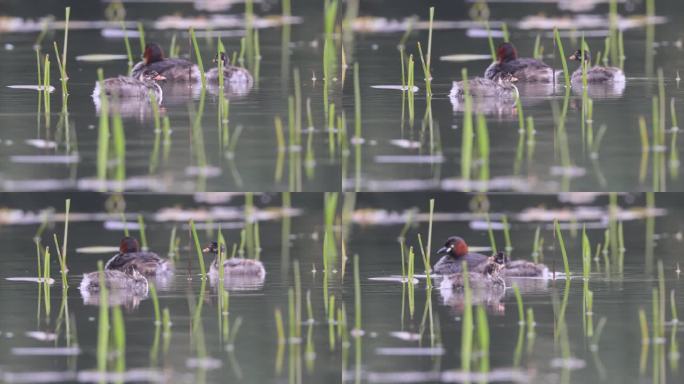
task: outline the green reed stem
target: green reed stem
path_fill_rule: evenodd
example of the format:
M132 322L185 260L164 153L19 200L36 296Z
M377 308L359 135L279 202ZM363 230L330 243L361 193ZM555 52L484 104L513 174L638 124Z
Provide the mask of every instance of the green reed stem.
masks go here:
M490 50L490 52L492 57L492 61L497 61L497 57L494 43L493 38L491 32L491 30L488 19L485 20L485 25L487 33L488 43Z
M162 324L161 319L161 315L159 302L157 293L156 289L156 285L152 282L151 281L148 285L149 287L150 295L152 299L155 317L154 320L155 326L159 326Z
M336 341L335 334L334 330L335 328L334 324L335 314L335 297L332 293L329 300L328 319L328 336L330 348L331 352L335 350L335 339Z
M138 214L137 218L139 226L140 235L141 239L142 247L145 250L149 249L146 236L144 220L142 215Z
M112 321L114 346L116 350L116 372L124 372L126 368L126 358L125 360L126 351L125 324L122 312L121 307L117 305L112 308Z
M361 138L361 98L359 80L359 69L358 62L354 62L354 90L355 124L355 133L354 138L358 143Z
M462 72L464 95L464 106L463 124L462 137L461 160L461 177L465 180L470 180L472 156L473 135L472 99L469 90L469 84L468 80L467 69L463 67Z
M114 113L112 117L112 128L117 167L116 168L116 179L122 182L125 178L126 171L125 162L125 149L126 145L125 134L120 113Z
M495 254L498 253L496 242L493 232L490 219L489 212L485 212L488 230L488 234L492 251L494 255Z
M477 305L477 322L478 342L480 353L480 372L489 372L490 366L489 355L490 343L489 326L486 312L483 305Z
M124 37L124 42L128 60L127 62L128 66L128 72L126 73L130 74L131 70L132 67L134 63L133 58L132 51L128 37L126 28L123 20L121 20L120 24ZM170 50L168 54L173 55L172 51Z
M419 232L418 237L419 245L421 252L421 254L424 265L426 276L426 284L427 288L431 288L432 286L432 282L430 274L431 274L431 270L429 258L428 254L426 254L425 249L424 245L423 247L422 237Z
M540 60L543 58L541 50L542 49L541 45L540 34L537 34L535 40L533 52L533 58Z
M146 45L144 28L142 22L138 22L137 25L137 29L139 34L139 38L140 50L141 54L145 51L145 47Z
M524 325L525 323L525 315L524 311L522 297L518 286L515 282L513 285L513 289L515 296L517 305L519 321L519 325Z
M200 51L199 48L195 35L194 29L190 27L190 33L191 39L193 46L195 55L197 59L197 63L200 71L200 76L202 87L205 88L206 86L206 78L205 73L203 68L203 64Z
M107 363L109 332L109 317L108 292L105 280L102 260L97 262L99 274L99 305L98 328L97 351L97 361L98 371L102 372L106 372L107 368Z
M61 258L63 262L61 263L62 267L63 283L66 283L67 265L67 247L68 239L69 217L70 207L71 203L71 199L65 199L65 215L63 236L62 245Z
M361 329L361 292L359 272L359 265L358 254L355 254L353 259L354 267L354 292L355 314L355 329L360 332Z
M277 336L278 344L284 344L286 340L285 335L282 316L280 309L276 308L274 312L275 319L276 325Z
M559 32L557 28L554 28L554 35L558 49L559 54L561 58L561 60L565 82L566 87L570 87L570 76L567 64L563 47Z
M472 294L469 279L467 264L464 260L462 263L462 270L464 285L464 297L462 323L461 336L461 370L465 372L470 372L473 341L473 336L472 332L473 328L472 299Z
M481 114L477 114L477 133L478 149L481 161L480 170L480 179L484 181L490 179L490 143L488 130L485 117ZM485 185L482 189L486 189Z
M206 278L206 272L205 265L203 257L202 249L200 245L200 244L193 219L190 222L190 226L195 245L195 247L197 254L202 278Z
M559 223L557 219L554 222L555 229L562 255L563 259L565 273L566 275L566 279L569 279L570 277L569 262L568 264L567 254L564 241L562 235Z

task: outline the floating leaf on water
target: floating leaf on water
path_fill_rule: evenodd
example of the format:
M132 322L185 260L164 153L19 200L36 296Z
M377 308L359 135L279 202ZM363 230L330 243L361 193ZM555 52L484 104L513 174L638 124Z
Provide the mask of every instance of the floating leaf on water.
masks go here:
M376 355L393 356L440 356L445 354L445 349L441 347L397 347L393 348L387 347L382 347L375 350Z
M190 17L186 17L174 15L160 17L158 20L153 23L153 28L162 30L171 29L177 29L186 31L191 28L198 30L215 30L225 28L245 28L246 24L245 18L240 15L227 15L215 15ZM303 19L296 17L284 17L280 15L274 15L262 18L254 16L252 20L252 24L254 28L266 28L279 27L284 25L301 23Z
M51 333L39 331L29 331L25 333L27 337L28 337L41 341L53 341L55 340L57 336L55 333Z
M609 17L598 15L581 14L570 17L566 16L558 17L551 17L534 15L525 17L519 22L515 26L520 29L527 30L552 30L556 28L560 30L582 31L592 33L587 29L597 29L604 30L610 23ZM642 15L635 16L623 17L618 15L617 24L617 28L622 30L645 27L648 23L659 24L663 24L668 20L665 17L657 16L651 19Z
M553 182L545 183L537 182L536 184L532 184L529 179L511 176L502 176L486 180L443 179L441 183L441 188L445 190L471 191L475 190L502 191L527 192L538 192L557 189L557 184Z
M126 227L129 231L134 230L136 231L140 229L138 222L128 222L124 223L120 221L108 220L104 224L104 228L107 230L122 231Z
M125 180L108 180L90 179L86 178L78 180L77 190L93 191L112 190L122 189L128 191L135 190L160 191L168 190L168 186L161 180L153 177L140 176L138 177L132 177Z
M73 371L64 371L60 372L54 371L34 372L30 371L22 372L9 372L5 371L3 374L3 382L7 383L18 384L52 383L63 382L72 382L76 380L77 373Z
M484 220L474 220L469 223L470 228L474 230L487 230L491 227L492 230L503 230L505 225L501 222L496 222L492 221L488 222ZM469 245L469 249L471 248Z
M393 19L389 19L382 17L371 17L366 16L356 18L352 23L353 30L358 32L377 33L392 33L404 31L409 29L416 30L426 30L430 28L430 21L421 21L414 18L406 18L401 20ZM464 29L476 27L485 27L483 22L466 20L458 21L444 21L434 20L432 26L432 30L460 29ZM497 28L503 25L501 21L489 20L490 27Z
M55 141L44 140L40 139L27 139L29 140L25 140L25 143L31 146L42 149L49 149L56 148L57 144Z
M367 279L373 281L395 282L405 283L408 282L408 278L407 278L400 276L388 276L384 277L371 277ZM416 278L412 278L414 279L410 282L414 284L419 284L419 280Z
M581 177L586 174L586 169L581 167L573 166L569 166L565 167L561 166L552 166L550 169L550 174L553 176L562 176L574 178Z
M93 62L101 62L119 60L126 60L128 59L127 55L117 54L86 54L84 55L76 56L76 61Z
M202 358L190 358L186 360L186 368L200 368L209 370L218 369L223 365L221 360L209 357Z
M40 191L49 191L69 189L74 189L76 185L76 180L39 179L32 179L10 180L5 179L0 186L0 189L7 191L19 191L23 192Z
M408 341L416 341L421 339L421 334L417 333L413 333L404 331L393 331L395 332L390 332L390 335L401 340Z
M396 90L405 91L409 90L408 86L394 85L372 85L371 88L377 89L381 89ZM419 87L415 86L410 90L414 93L418 92L419 91Z
M127 36L129 38L136 38L140 37L140 33L136 30L126 30L125 32L120 28L106 28L101 30L101 36L107 38L123 38Z
M504 36L503 31L497 30L488 30L483 27L479 27L475 28L471 28L466 30L466 36L472 38L487 38L491 36L493 38L503 38Z
M11 349L11 353L14 355L23 356L74 356L80 354L81 350L77 347L16 347Z
M378 163L406 164L430 164L443 163L445 160L444 156L438 155L395 155L380 155L375 157L375 162Z
M463 62L483 60L490 60L492 56L484 54L454 54L450 55L440 56L440 61L457 62Z
M89 254L104 254L108 253L117 252L119 251L119 248L114 246L87 246L85 247L81 247L76 249L77 254L78 253Z
M77 381L83 383L97 383L104 382L113 383L146 382L153 382L160 383L167 382L166 378L160 371L151 369L139 368L121 372L82 371L78 372L78 376Z
M193 195L194 201L200 203L215 204L219 204L226 203L230 201L235 197L243 195L241 194L230 192L198 192Z
M414 141L403 139L394 139L389 141L391 144L401 148L410 149L416 149L420 148L421 144L419 141Z
M582 369L586 366L586 362L584 360L572 357L567 358L556 358L552 359L550 365L554 368L560 368L572 370Z
M16 163L41 164L69 164L78 163L80 159L77 154L75 155L15 155L10 157L10 161Z
M9 277L5 279L9 281L24 282L28 282L43 283L44 279L45 278L27 277ZM55 280L51 278L49 278L48 283L50 285L54 284Z
M209 166L200 167L194 166L190 166L185 168L185 174L188 176L196 176L213 177L217 177L221 175L221 168L217 167Z
M14 89L25 89L29 90L42 91L45 89L43 85L9 85L6 87ZM48 90L49 90L50 93L54 92L55 88L53 86L49 86Z

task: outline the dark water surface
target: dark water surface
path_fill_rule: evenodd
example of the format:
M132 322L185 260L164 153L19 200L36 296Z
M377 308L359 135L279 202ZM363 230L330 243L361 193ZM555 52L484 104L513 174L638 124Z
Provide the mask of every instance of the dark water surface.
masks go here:
M662 260L667 294L674 290L677 311L684 307L681 296L682 280L676 271L682 262L680 254L682 210L676 196L658 194L656 205L663 215L655 218L655 240L648 242L646 220L624 220L625 253L623 274L607 275L602 261L599 272L594 262L588 285L593 294L593 326L605 319L605 326L599 338L586 337L583 322L583 288L581 254L581 228L584 223L589 227L601 220L577 220L577 237L569 230L563 230L573 280L541 280L517 279L525 310L533 309L535 323L533 340L529 338L527 325L520 329L515 296L510 282L500 302L491 298L484 306L488 315L490 342L490 362L492 371L503 375L503 381L545 383L570 382L681 382L679 346L682 342L681 323L670 324L670 305L668 296L665 352L656 358L653 354L653 343L649 343L650 353L640 359L642 348L638 311L643 308L651 325L651 288L657 286L656 262ZM461 372L462 299L446 302L438 280L430 291L423 277L415 287L415 313L410 315L407 285L397 282L377 281L372 278L401 275L401 256L398 238L405 224L391 221L394 216L415 208L421 213L427 214L427 198L417 194L384 194L362 193L357 196L357 210L350 231L347 253L359 255L362 309L361 366L352 365L344 374L344 382L354 382L358 376L367 382L461 382L454 372ZM506 214L511 224L512 258L531 258L535 229L540 226L544 244L544 263L560 272L564 269L558 243L554 240L551 221L527 220L532 209L558 210L555 217L564 217L560 223L571 225L569 213L595 209L606 212L608 201L604 197L582 203L561 203L555 196L537 196L533 197L488 195L493 224L500 224L500 214ZM431 194L436 199L435 220L433 224L433 253L451 235L460 235L472 246L490 246L486 229L475 229L484 222L484 216L473 209L483 201L481 195ZM570 361L580 364L568 372L555 366L563 356L563 341L554 339L562 301L567 293L565 315ZM425 214L419 224L406 233L406 245L418 249L417 233L426 241L428 227ZM645 206L643 196L624 196L620 200L619 206L625 211L638 212ZM586 231L593 248L604 239L604 225ZM379 222L370 222L373 210L381 210L386 217ZM503 232L495 229L494 234L500 250L505 245ZM353 277L347 275L344 292L353 292ZM415 271L423 275L423 263L417 255ZM656 378L652 364L663 367ZM479 372L479 363L473 363L473 370ZM471 382L481 382L474 375ZM412 335L413 340L400 339Z
M513 191L594 191L681 190L682 180L678 160L670 157L673 152L678 156L680 143L672 144L672 127L670 103L673 99L677 116L682 116L682 90L676 78L683 64L681 19L684 9L676 2L656 2L656 15L665 17L650 27L643 25L624 29L626 87L590 86L588 95L593 101L593 134L596 139L602 125L606 128L597 150L586 143L589 133L582 130L582 90L576 87L568 93L564 140L556 118L562 110L566 94L564 86L519 87L524 116L534 118L533 150L529 148L530 135L519 132L518 110L513 104L486 100L475 104L474 111L486 115L489 134L490 165L489 183L482 187L462 182L463 106L455 107L448 96L452 81L461 79L461 68L467 68L469 77L482 76L491 59L462 62L444 62L439 57L455 54L490 54L485 26L476 24L439 29L439 22L468 21L476 2L404 2L400 5L387 1L361 4L360 15L398 22L413 16L427 23L430 4L435 6L435 27L432 38L432 102L428 106L417 42L421 43L425 53L428 42L428 30L416 27L405 43L405 56L413 55L416 65L415 121L411 125L407 100L402 108L402 91L374 89L374 85L401 85L401 64L398 46L404 34L402 29L395 31L386 26L369 31L367 22L348 44L353 60L359 62L363 143L359 153L352 150L344 183L345 190L387 191L437 189L451 190L478 189ZM507 22L511 40L522 57L532 56L536 35L540 34L546 63L562 70L560 58L554 59L553 29L521 29L519 23L533 17L561 30L566 57L579 47L583 32L594 57L604 49L604 40L608 30L608 2L581 2L588 8L572 12L567 7L580 6L580 2L544 2L525 1L488 3L495 45L501 42L501 22ZM654 150L642 151L638 118L643 116L650 131L652 125L652 97L658 94L657 69L662 69L664 84L666 144L662 165L653 166ZM620 17L635 22L642 21L646 6L641 2L626 2L617 6ZM354 102L353 83L345 84L344 101L351 115ZM479 178L477 147L478 135L475 131L473 180ZM585 26L580 19L593 17L605 20ZM661 181L654 181L654 169L660 169ZM568 62L570 72L577 68L576 62ZM567 148L568 160L563 162L563 148ZM360 167L354 167L357 157L361 158ZM643 154L651 157L642 165ZM649 42L649 28L655 37Z
M167 258L171 228L176 227L181 247L175 275L168 281L157 284L160 308L168 308L172 325L167 341L162 328L155 326L153 303L149 296L123 303L126 337L126 366L129 371L142 370L152 373L151 379L131 381L160 382L281 382L288 379L290 372L300 382L334 382L339 380L339 350L333 351L328 347L323 298L323 273L311 274L312 266L321 271L322 227L322 194L294 194L292 198L292 207L286 220L281 219L281 198L276 195L257 195L255 199L258 215L274 216L260 221L261 257L267 272L263 287L251 290L229 290L228 320L231 326L241 321L232 345L220 335L217 287L210 281L200 279L197 257L189 236L186 217L193 216L199 228L213 228L212 235L203 229L197 229L202 245L215 238L219 222L229 247L240 242L240 231L243 226L243 197L235 196L211 203L188 196L176 195L154 196L126 196L127 211L144 215L149 249ZM71 195L72 201L68 246L69 288L63 296L58 265L53 256L52 275L57 281L51 288L51 313L46 313L45 301L40 284L6 280L12 277L36 277L35 248L31 241L40 224L18 223L5 216L10 210L21 210L25 220L51 206L61 213L64 195L8 194L0 196L4 222L0 234L4 246L0 278L0 301L3 309L0 318L0 376L4 382L38 382L39 378L30 374L44 374L48 381L82 382L88 373L96 371L96 352L98 328L98 305L86 305L79 288L82 274L96 270L96 260L106 260L114 253L88 254L78 252L77 248L96 245L115 246L123 235L122 229L107 229L120 223L120 214L105 211L116 200L107 196L83 193ZM288 288L294 287L293 260L300 262L303 321L307 321L306 296L309 292L314 323L302 325L302 340L295 351L278 343L274 310L279 309L288 325ZM80 352L73 356L21 356L21 348L66 347L68 335ZM43 235L45 245L56 232L61 242L62 224L57 213L50 221ZM26 333L35 331L57 334L55 341L40 341L28 337ZM203 354L210 365L205 369L193 368L193 359ZM134 214L128 218L131 234L139 238ZM278 345L284 347L280 371L276 369ZM203 307L195 319L193 309L200 303ZM65 328L64 316L72 320L70 329ZM213 258L206 256L207 268ZM173 218L173 212L185 212ZM205 344L200 350L200 336ZM332 283L330 293L336 292Z
M41 44L41 53L51 53L52 68L51 83L57 90L52 94L50 122L39 112L38 93L31 90L9 89L9 85L36 84L36 58L33 46L40 32L3 33L0 42L5 48L0 51L0 119L2 147L1 190L52 190L75 189L86 190L117 189L159 192L228 191L337 190L340 184L339 163L328 152L322 105L323 96L322 83L311 81L315 73L320 79L322 48L319 43L322 19L320 5L315 2L295 2L292 13L300 18L293 25L260 29L260 75L254 88L228 94L230 103L229 128L231 135L242 129L233 154L220 144L218 128L218 97L215 90L209 89L205 96L203 117L193 129L201 105L199 87L165 87L160 115L169 117L171 133L169 141L155 128L150 104L134 100L122 101L120 108L123 119L126 142L126 184L97 184L98 123L99 119L91 94L97 78L96 69L103 68L105 78L127 73L126 60L95 62L76 61L77 56L88 54L126 54L123 37L105 38L99 28L70 30L67 68L69 77L68 124L64 123L59 75L52 45L54 39L62 48L63 30L49 30ZM188 57L191 50L187 29L155 29L153 23L167 16L207 17L220 15L242 17L245 7L238 3L228 10L216 13L195 10L187 3L158 4L126 3L127 21L142 21L146 31L146 41L159 42L166 51L175 33L182 57ZM283 119L286 138L288 123L288 95L294 95L293 73L296 69L301 75L304 149L290 152L280 160L273 119L278 115ZM43 2L16 2L2 14L31 19L53 15L58 20L64 19L63 7L43 8ZM72 5L71 22L105 20L107 2L97 6L79 2L63 2L63 6ZM240 51L240 39L245 33L244 27L218 28L229 56ZM198 37L206 70L211 67L216 50L216 37ZM281 5L265 2L254 7L256 15L265 18L281 15ZM305 107L307 99L311 104L313 127L310 147ZM49 156L73 159L65 164L52 158L33 163L24 156ZM138 38L130 36L134 59L138 60L140 49ZM57 148L36 148L28 140L45 140ZM284 167L283 176L276 180L278 166ZM114 22L113 32L120 32L120 27ZM290 176L298 175L297 181L290 181ZM128 30L135 34L135 23Z

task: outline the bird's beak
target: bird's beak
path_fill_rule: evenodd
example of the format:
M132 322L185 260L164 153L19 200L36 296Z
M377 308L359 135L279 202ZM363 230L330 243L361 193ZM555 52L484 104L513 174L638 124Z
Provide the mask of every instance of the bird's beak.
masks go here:
M210 248L208 247L206 247L201 250L205 253L206 253L210 252Z
M516 77L511 77L510 82L517 82L519 79Z
M165 77L161 75L158 75L153 79L157 81L162 80L166 80L166 77Z
M567 59L572 60L576 60L578 59L576 55L574 54L573 54Z
M436 255L440 256L448 254L449 250L449 248L445 246L437 250Z

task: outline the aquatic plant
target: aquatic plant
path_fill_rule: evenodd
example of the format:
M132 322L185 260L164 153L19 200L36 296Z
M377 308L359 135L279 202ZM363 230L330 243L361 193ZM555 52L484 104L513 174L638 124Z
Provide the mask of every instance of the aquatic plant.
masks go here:
M141 245L143 250L149 250L148 246L146 234L145 229L144 219L142 215L143 214L139 214L138 213L137 218L141 240Z
M109 320L108 291L106 286L102 261L101 260L97 263L99 274L99 305L98 326L97 349L96 351L98 371L103 372L107 371L107 362L109 333Z
M335 351L335 343L336 339L335 334L335 295L331 293L329 300L328 299L329 304L328 315L328 336L329 341L330 351Z
M144 28L142 22L137 22L137 28L139 36L140 51L142 55L143 52L144 54L146 44L145 37L145 33Z
M554 28L554 35L558 50L561 60L565 82L565 87L570 87L570 75L567 64L563 47L559 32L557 28Z
M483 305L478 305L476 310L477 318L478 347L480 354L479 358L480 362L480 372L489 372L490 368L489 353L490 345L489 326L486 312Z
M566 278L569 282L570 273L566 250L565 245L561 231L560 226L557 219L554 220L555 233L561 250Z
M42 283L43 293L45 301L45 307L46 315L49 316L51 307L50 293L51 283L51 277L50 260L51 262L49 247L45 247L45 250L43 254L43 270Z
M522 298L518 285L515 283L513 283L513 289L515 296L517 305L518 313L518 324L522 326L523 325L525 324L525 315Z
M361 292L359 272L359 264L358 255L354 255L353 261L354 267L354 294L355 316L355 333L353 334L359 335L361 330Z
M125 180L126 174L125 157L126 159L125 151L126 145L125 134L120 113L117 110L112 117L112 128L116 161L116 180L121 181Z
M473 340L473 331L472 294L469 279L467 263L463 260L462 265L462 270L464 286L463 290L464 294L463 307L461 334L461 370L465 372L470 372L471 367Z
M359 80L359 66L357 61L354 65L354 100L355 122L355 129L354 140L353 138L355 144L360 144L361 136L361 98Z
M480 165L480 180L485 181L490 179L490 143L488 130L485 117L481 114L477 114L477 132L478 150L481 164ZM486 183L483 183L482 190L487 190Z
M488 235L490 242L491 249L493 254L495 254L498 252L496 244L496 241L493 232L490 219L489 212L485 212L485 219L486 217Z
M200 73L201 84L203 89L206 88L206 78L204 70L203 63L201 55L197 41L195 35L194 29L191 27L189 31L194 51Z
M134 63L133 58L132 51L128 37L128 32L123 19L120 22L121 29L124 37L124 43L127 55L127 61L128 69L127 73L130 75L131 70ZM175 35L173 40L172 38L172 42L175 42ZM169 54L172 55L172 51L170 49Z
M194 221L190 219L190 225L191 233L193 238L198 259L200 267L201 277L206 280L206 271L204 261L203 254L195 227Z
M126 361L125 357L126 353L126 339L125 324L120 306L117 305L112 308L112 338L116 352L116 372L124 372L126 369Z
M472 155L473 137L472 98L470 94L469 87L468 77L466 68L462 68L462 73L464 96L464 106L461 151L461 178L465 180L470 180Z
M161 317L160 307L157 293L156 289L156 285L152 282L151 282L147 285L149 286L149 290L153 305L154 313L154 319L155 319L154 323L157 327L161 325L162 324Z

